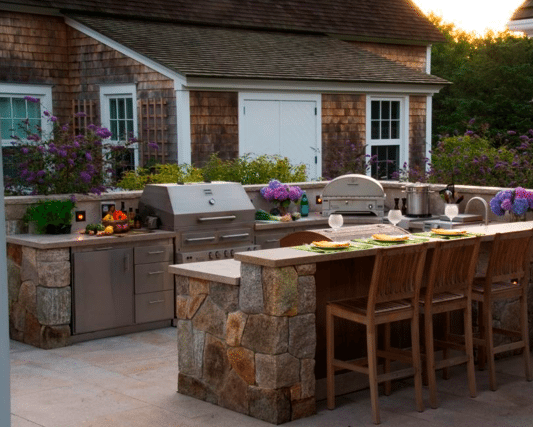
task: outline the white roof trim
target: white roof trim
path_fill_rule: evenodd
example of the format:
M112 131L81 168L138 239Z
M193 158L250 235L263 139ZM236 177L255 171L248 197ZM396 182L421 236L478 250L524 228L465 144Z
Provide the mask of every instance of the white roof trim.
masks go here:
M65 22L66 24L88 36L137 61L159 73L173 80L175 84L175 87L180 87L176 85L184 85L186 81L185 77L178 73L140 54L136 51L126 47L94 30L70 18L65 17Z
M372 83L328 82L293 81L275 80L243 79L201 78L189 77L184 88L191 90L209 90L258 91L296 91L321 92L343 92L371 94L372 93L431 94L438 93L445 85L417 84L394 84Z

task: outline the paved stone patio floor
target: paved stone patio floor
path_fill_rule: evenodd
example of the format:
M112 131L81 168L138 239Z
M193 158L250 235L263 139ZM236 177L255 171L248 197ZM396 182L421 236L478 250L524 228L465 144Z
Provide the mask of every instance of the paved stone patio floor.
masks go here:
M266 427L270 424L176 393L177 373L176 328L168 328L91 341L53 350L42 350L11 340L11 427ZM428 407L422 414L415 411L413 384L408 381L397 385L391 396L380 396L382 425L406 427L448 426L491 427L533 427L533 382L524 381L522 357L518 356L497 361L499 389L495 392L489 391L487 371L476 371L478 396L474 399L468 397L466 373L462 367L454 368L450 380L438 380L440 407L435 410ZM371 425L369 391L365 390L337 398L337 408L331 411L326 408L325 401L318 401L316 416L284 424L288 427L351 427ZM425 387L423 395L428 406L428 391Z

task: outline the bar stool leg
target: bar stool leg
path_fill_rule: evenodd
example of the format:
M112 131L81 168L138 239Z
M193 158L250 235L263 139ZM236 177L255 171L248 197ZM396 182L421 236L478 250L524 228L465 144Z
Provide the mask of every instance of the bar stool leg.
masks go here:
M372 414L374 424L380 424L378 393L377 370L377 359L376 330L376 326L372 323L367 325L367 353L368 359L369 379Z
M521 318L520 320L522 336L522 340L524 343L524 348L523 352L525 368L525 374L527 382L533 380L529 342L528 314L527 297L524 293L520 298L521 310Z
M465 344L465 349L469 359L467 363L467 371L469 388L471 397L476 397L476 386L475 371L473 351L472 319L472 306L471 301L468 301L466 308L464 310L464 322Z
M328 409L335 409L335 373L333 365L334 351L334 319L329 304L326 308L326 333L327 355L327 405Z
M478 301L478 324L480 335L480 339L485 343L486 339L485 335L486 333L485 326L484 321L485 323L483 312L484 308L482 303L484 302ZM485 370L485 361L486 357L485 344L477 347L478 351L478 370Z
M390 351L391 345L391 324L387 322L384 326L384 349L386 352ZM388 396L391 394L391 381L386 381L384 385L384 394ZM391 367L391 361L389 358L385 358L384 367L384 372L389 374Z
M420 412L424 411L424 406L422 392L422 373L421 375L422 367L421 358L420 343L419 320L419 314L417 310L411 321L412 356L413 362L413 366L415 370L414 381L416 402L417 410Z
M425 330L426 352L426 368L429 388L430 396L430 406L435 410L438 406L436 387L435 358L433 330L433 317L431 313L426 313L425 318Z
M449 342L450 324L450 312L445 312L445 316L444 337L444 341ZM449 368L445 367L444 369L443 367L442 375L443 379L448 380L449 378ZM442 351L443 351L443 359L447 359L449 355L448 348L444 347Z
M491 301L487 299L483 315L484 321L485 343L485 348L488 367L489 373L489 388L493 391L497 390L496 375L495 370L494 349L493 328L492 324L492 320Z

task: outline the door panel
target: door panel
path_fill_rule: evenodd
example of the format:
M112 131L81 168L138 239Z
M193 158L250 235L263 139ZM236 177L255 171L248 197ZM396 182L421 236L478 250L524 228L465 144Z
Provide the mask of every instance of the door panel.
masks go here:
M244 113L245 122L244 141L239 142L243 145L241 154L252 153L256 156L264 154L271 155L280 154L280 124L279 120L280 110L280 105L279 101L252 100L246 100L245 105L245 115Z

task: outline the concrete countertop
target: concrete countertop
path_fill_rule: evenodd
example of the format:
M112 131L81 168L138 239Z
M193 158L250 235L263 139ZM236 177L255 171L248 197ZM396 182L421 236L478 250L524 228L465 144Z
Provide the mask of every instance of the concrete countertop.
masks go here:
M99 236L71 233L72 234L53 235L18 234L6 236L6 242L38 249L52 249L85 246L92 246L104 244L125 243L154 240L168 238L172 238L176 236L175 232L159 230L147 231L149 230L142 230L138 233L134 230L124 233L107 236Z
M378 249L375 248L364 250L345 252L343 251L327 253L315 253L294 249L288 247L282 248L261 250L250 252L243 252L235 254L235 259L240 261L246 263L270 267L281 267L311 263L340 260L375 255ZM496 223L487 226L481 225L474 225L461 227L470 232L487 234L481 240L488 241L492 240L494 234L530 229L533 229L533 220L528 222ZM436 239L433 241L440 241Z
M200 279L214 281L231 285L239 285L241 276L240 267L240 262L233 259L228 259L226 260L219 260L203 262L191 263L172 265L169 266L169 272L173 274L185 276Z

